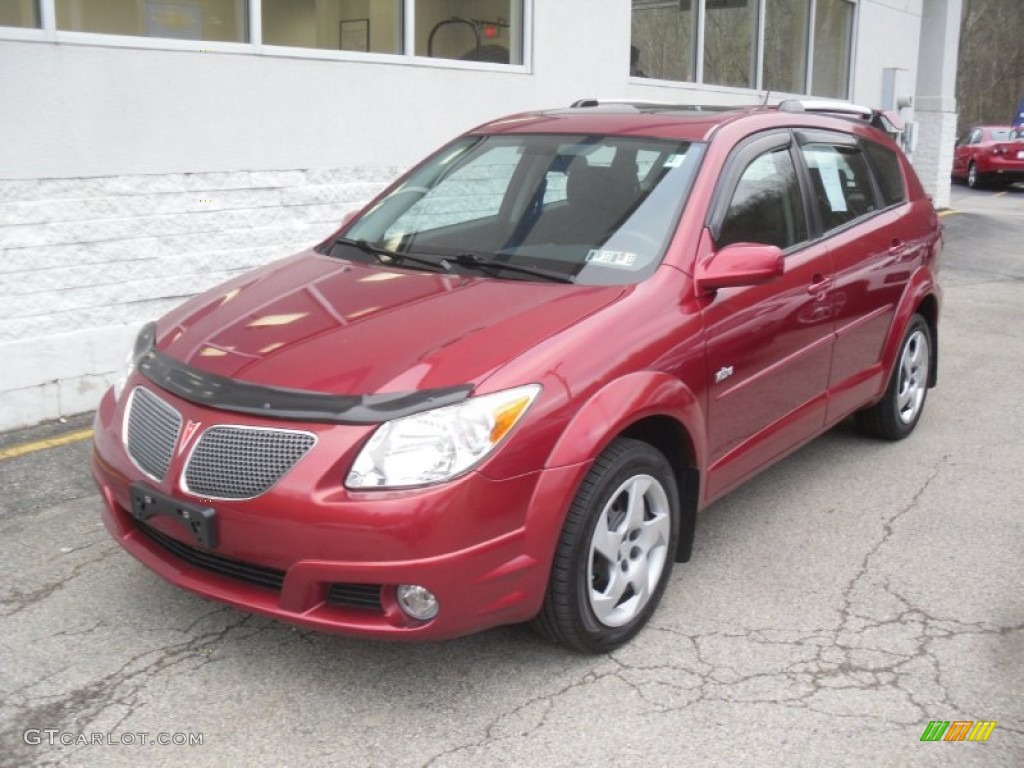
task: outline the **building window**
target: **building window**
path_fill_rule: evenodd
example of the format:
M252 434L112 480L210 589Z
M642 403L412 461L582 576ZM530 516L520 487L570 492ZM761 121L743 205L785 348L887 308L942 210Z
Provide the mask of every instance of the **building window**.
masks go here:
M522 64L522 0L415 0L415 55L436 58L506 64Z
M73 32L142 38L249 44L251 53L260 53L260 45L297 49L403 56L412 64L413 57L522 66L528 46L526 23L534 0L0 0L0 28L9 28L7 37L24 38L24 34L10 28L37 28L56 35L57 42L80 42ZM267 50L270 55L302 55L297 52ZM189 48L175 43L169 45L153 42L151 47ZM210 49L238 51L239 47L217 48ZM126 44L140 45L137 39Z
M37 0L9 0L0 3L0 26L36 28L40 27L40 20Z
M849 82L855 0L632 0L630 76L778 91L847 98ZM700 69L696 65L696 51L703 51ZM808 83L808 63L813 63L812 83Z
M850 55L853 24L854 6L849 0L817 0L815 10L813 72L811 93L816 96L846 98L848 93Z
M230 42L246 42L248 38L247 0L194 0L179 2L160 0L144 0L130 3L107 0L55 0L57 29L61 30L161 38Z
M766 14L764 40L763 89L803 93L806 87L808 35L810 0L766 0Z
M402 53L403 10L401 0L296 0L262 0L262 20L263 42L270 45L395 54Z
M758 13L758 0L705 0L704 43L704 59L703 82L712 84L753 88L756 81L756 44Z
M630 75L678 81L695 81L696 15L693 4L687 0L633 0L631 31L632 54Z

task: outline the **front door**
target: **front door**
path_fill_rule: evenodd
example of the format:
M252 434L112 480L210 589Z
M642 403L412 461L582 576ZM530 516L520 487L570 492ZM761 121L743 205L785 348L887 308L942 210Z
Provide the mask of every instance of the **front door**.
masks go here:
M832 264L825 244L810 242L805 207L797 179L791 136L786 132L763 137L739 148L732 164L740 163L741 171L723 173L723 183L731 186L726 205L710 218L715 250L737 241L778 245L785 254L785 273L779 280L760 285L719 290L704 311L709 376L708 419L709 468L706 495L708 501L721 495L783 453L820 432L824 424L833 328L831 300Z

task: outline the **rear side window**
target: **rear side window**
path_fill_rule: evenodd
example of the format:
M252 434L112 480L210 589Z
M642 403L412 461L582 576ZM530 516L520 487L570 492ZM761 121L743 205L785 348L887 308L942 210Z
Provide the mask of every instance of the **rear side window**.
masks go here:
M721 230L717 244L720 248L736 242L764 243L786 249L807 239L807 227L793 160L786 147L757 156L744 170L731 199Z
M823 230L827 231L844 225L876 209L870 171L863 153L858 147L818 143L808 143L800 147L809 170L813 187L813 191L822 220Z
M901 165L895 152L881 145L868 141L864 145L865 150L874 168L885 206L895 205L906 200L906 193Z

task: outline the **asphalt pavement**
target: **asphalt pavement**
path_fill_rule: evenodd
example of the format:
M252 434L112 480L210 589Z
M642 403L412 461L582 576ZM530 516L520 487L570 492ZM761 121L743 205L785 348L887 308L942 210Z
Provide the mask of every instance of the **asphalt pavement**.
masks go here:
M677 568L653 623L628 646L604 657L580 656L546 644L521 627L501 628L463 639L427 645L387 644L302 631L193 596L162 581L115 545L99 522L100 502L89 475L87 439L19 453L89 428L89 416L0 436L0 766L568 766L1024 766L1024 519L1017 504L1024 480L1024 189L977 191L955 186L946 228L939 380L915 434L901 443L874 442L842 424L701 514L693 562ZM987 742L921 742L927 724L936 721L996 721Z

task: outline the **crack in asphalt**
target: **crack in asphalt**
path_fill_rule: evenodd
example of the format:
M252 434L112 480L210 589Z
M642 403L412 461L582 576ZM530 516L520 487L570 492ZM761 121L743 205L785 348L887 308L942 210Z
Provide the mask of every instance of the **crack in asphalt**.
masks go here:
M967 622L935 616L916 606L884 577L874 574L873 561L895 534L899 522L913 511L949 462L949 454L941 456L904 506L882 521L881 532L843 588L835 626L809 632L770 628L692 634L651 622L643 635L668 634L684 642L673 646L674 656L690 656L688 660L654 664L632 663L629 645L595 661L578 679L521 703L490 720L481 729L480 737L437 753L420 764L425 768L433 767L455 755L534 735L546 726L560 699L579 689L610 680L619 681L643 702L647 711L634 710L638 715L682 712L704 702L726 702L739 705L770 704L799 708L831 717L871 721L876 728L905 729L924 724L942 714L962 711L942 681L942 666L934 650L937 642L964 635L1004 635L1024 631L1024 624L1004 626L987 622ZM780 661L781 667L770 671L742 672L723 658L722 643L734 642L777 647L795 657ZM833 691L863 691L881 695L880 704L891 711L895 693L896 705L912 709L899 714L872 712L872 701L853 709L845 703L827 700ZM881 591L899 606L894 615L880 619L858 609L873 604ZM897 631L896 636L883 636L864 643L864 638L884 629ZM1020 735L1020 730L1000 722L1001 731Z
M91 682L54 696L36 697L37 704L12 705L15 696L60 673L55 672L5 696L4 707L13 710L0 728L0 743L23 746L22 733L25 727L53 728L63 732L83 732L102 715L115 707L124 708L120 717L103 731L116 733L121 725L134 714L144 689L154 677L186 663L203 664L208 662L196 655L196 647L215 645L256 617L251 614L239 614L230 607L220 606L196 619L181 631L188 636L185 640L142 652L131 657L117 669ZM82 750L84 746L77 750L42 752L38 750L12 750L22 766L42 766L65 763L68 757ZM219 630L206 632L194 637L190 635L197 625L215 614L234 614L238 617Z
M29 591L14 589L0 597L0 617L8 618L31 606L35 605L49 597L72 581L85 569L120 553L120 549L113 542L107 541L109 545L96 557L75 563L67 574L56 580L38 587ZM78 549L88 549L92 544Z

